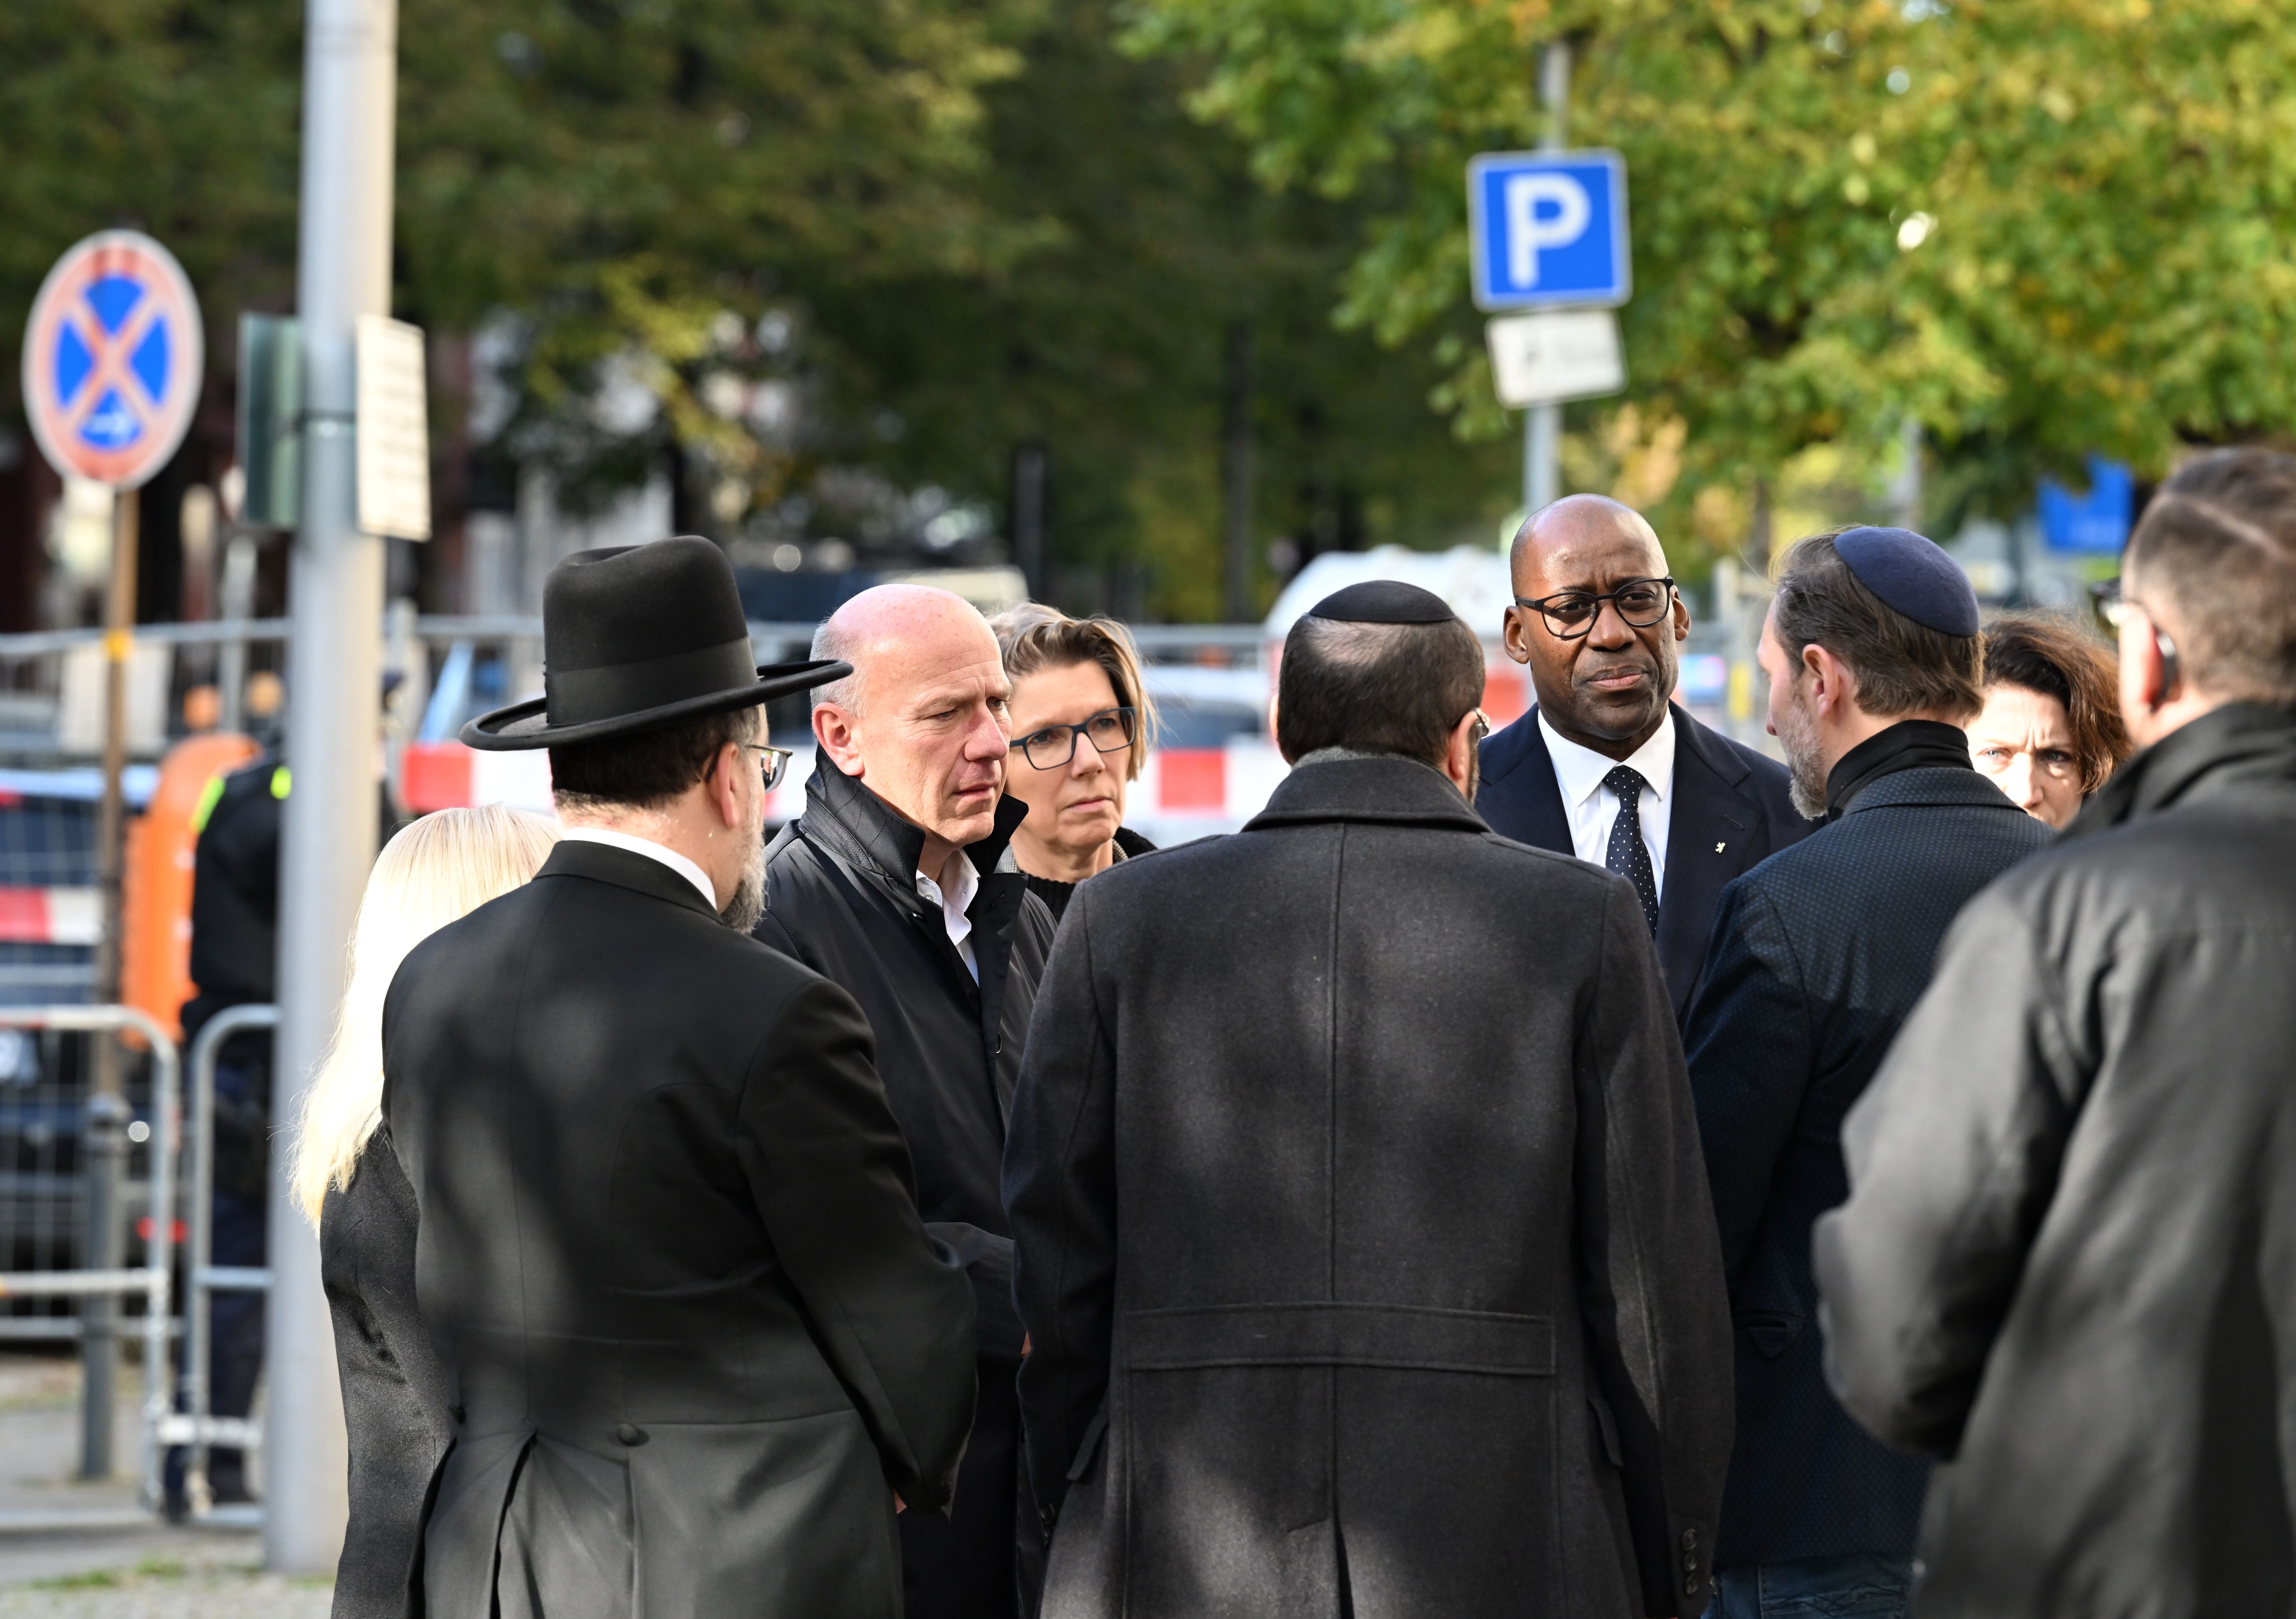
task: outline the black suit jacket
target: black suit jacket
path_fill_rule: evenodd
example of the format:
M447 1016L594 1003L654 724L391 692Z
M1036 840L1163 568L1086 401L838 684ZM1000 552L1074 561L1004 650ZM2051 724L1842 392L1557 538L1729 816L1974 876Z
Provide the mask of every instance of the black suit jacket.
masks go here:
M1020 1546L1028 1566L1016 1573L1019 1419L1013 1377L1021 1359L1021 1330L1012 1303L1012 1247L998 1182L1009 1107L1039 977L1054 928L1050 910L1002 856L1027 806L1009 797L1000 804L993 834L950 857L973 862L980 885L968 911L978 983L948 939L943 913L920 898L914 880L924 835L857 780L840 773L824 752L818 754L803 814L779 834L767 854L767 909L755 933L851 993L875 1032L878 1065L890 1103L914 1158L921 1210L930 1232L949 1244L965 1262L975 1289L981 1396L949 1518L907 1513L901 1521L908 1619L1007 1619L1021 1600L1014 1580L1032 1581L1034 1546Z
M1811 1254L1812 1222L1848 1196L1841 1126L1931 977L1939 944L1962 906L2004 871L2046 844L2053 834L1970 768L1918 767L1881 777L1858 791L1839 818L1735 882L1725 892L1705 976L1684 1036L1733 1304L1738 1429L1717 1557L1725 1566L1866 1552L1911 1555L1928 1465L1887 1451L1857 1427L1824 1385Z
M378 1129L358 1160L348 1187L327 1188L319 1231L323 1285L330 1307L347 1427L349 1511L333 1594L332 1619L420 1619L422 1531L431 1486L454 1436L451 1386L434 1355L416 1304L414 1280L417 1215L414 1196L384 1132Z
M383 1012L384 1116L418 1205L416 1294L433 1344L455 1386L455 1434L425 1533L424 1593L434 1615L548 1613L554 1619L645 1614L897 1616L902 1590L892 1492L924 1513L947 1505L972 1411L972 1295L962 1271L926 1237L915 1209L908 1155L873 1065L870 1031L850 996L796 962L727 927L683 876L640 853L570 840L558 845L536 878L417 945L394 979Z
M1701 724L1676 704L1676 763L1657 944L1677 1022L1686 1012L1711 938L1716 908L1724 886L1769 856L1805 837L1814 826L1792 806L1788 772L1778 762ZM1495 832L1520 842L1568 855L1576 851L1554 764L1534 708L1483 743L1477 808Z

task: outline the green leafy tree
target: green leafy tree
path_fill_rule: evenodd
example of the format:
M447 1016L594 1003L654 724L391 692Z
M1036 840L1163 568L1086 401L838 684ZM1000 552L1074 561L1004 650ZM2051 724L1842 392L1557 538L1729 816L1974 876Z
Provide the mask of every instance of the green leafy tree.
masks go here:
M1193 110L1242 134L1263 180L1332 197L1381 196L1347 284L1340 317L1393 342L1421 341L1450 368L1438 401L1469 436L1500 429L1466 284L1463 164L1477 150L1533 144L1546 125L1532 87L1538 47L1557 38L1575 45L1571 139L1621 148L1630 162L1636 296L1622 315L1634 403L1647 419L1685 422L1677 515L1709 489L1747 490L1811 444L1844 446L1874 464L1908 412L1923 423L1962 500L2000 509L2024 498L2036 474L2102 450L2157 474L2180 443L2284 431L2296 407L2285 353L2296 305L2286 232L2296 44L2284 7L2250 0L1138 0L1135 42L1201 64Z

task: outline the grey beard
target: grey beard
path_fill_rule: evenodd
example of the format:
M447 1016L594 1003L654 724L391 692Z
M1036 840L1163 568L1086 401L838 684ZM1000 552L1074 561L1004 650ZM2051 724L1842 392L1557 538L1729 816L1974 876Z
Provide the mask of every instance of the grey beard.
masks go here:
M1800 702L1789 702L1779 713L1785 722L1776 731L1790 772L1790 797L1795 810L1808 819L1819 819L1825 814L1827 781L1816 728Z
M745 934L753 931L765 914L767 869L765 843L761 836L750 853L733 898L719 914L722 923Z

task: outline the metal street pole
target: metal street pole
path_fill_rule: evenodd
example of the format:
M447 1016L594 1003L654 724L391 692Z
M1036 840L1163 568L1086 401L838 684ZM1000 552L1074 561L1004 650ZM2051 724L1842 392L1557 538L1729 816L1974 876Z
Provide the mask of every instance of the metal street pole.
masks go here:
M1559 496L1559 454L1562 426L1562 406L1552 403L1529 407L1525 416L1524 491L1527 513L1535 513ZM1548 126L1540 149L1558 152L1567 147L1568 106L1571 66L1571 47L1566 39L1548 43L1542 50L1538 78L1539 95L1548 112Z
M347 944L377 838L380 637L384 588L385 542L357 529L355 328L359 316L390 313L397 0L308 0L298 300L307 383L301 523L290 563L289 755L291 787L283 810L277 982L281 1016L275 1064L266 1354L265 1566L275 1571L321 1574L335 1569L346 1514L346 1446L329 1315L323 1294L316 1244L288 1196L281 1144L291 1139L307 1085L330 1037L345 978Z
M123 934L124 802L128 668L136 604L140 496L135 489L114 489L111 564L106 607L103 761L97 839L101 911L94 992L97 1004L117 1004L121 988ZM90 1081L83 1139L86 1163L86 1265L95 1269L116 1269L123 1263L125 1239L119 1188L125 1162L127 1114L119 1044L107 1033L87 1036ZM91 1480L110 1477L113 1464L114 1394L118 1366L117 1301L107 1295L92 1295L82 1303L83 1394L80 1477Z

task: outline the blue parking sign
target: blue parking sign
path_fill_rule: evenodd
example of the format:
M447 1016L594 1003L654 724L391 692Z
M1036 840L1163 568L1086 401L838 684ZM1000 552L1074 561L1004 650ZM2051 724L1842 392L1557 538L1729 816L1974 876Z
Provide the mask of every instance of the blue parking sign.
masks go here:
M1631 297L1625 161L1615 151L1483 152L1467 165L1472 293L1477 307L1488 312L1560 306L1617 306Z

